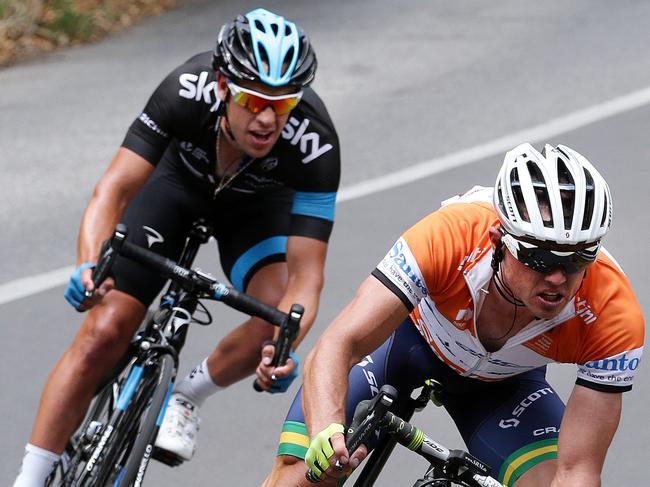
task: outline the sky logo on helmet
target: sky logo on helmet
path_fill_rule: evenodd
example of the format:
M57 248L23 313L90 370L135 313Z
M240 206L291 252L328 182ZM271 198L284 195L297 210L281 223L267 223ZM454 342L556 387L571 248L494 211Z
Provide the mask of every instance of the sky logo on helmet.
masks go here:
M291 145L298 145L301 152L307 156L302 159L302 163L307 164L333 148L332 144L326 143L321 146L319 133L313 132L307 132L306 130L310 123L310 120L306 118L301 121L292 116L285 125L282 131L282 137L290 142Z

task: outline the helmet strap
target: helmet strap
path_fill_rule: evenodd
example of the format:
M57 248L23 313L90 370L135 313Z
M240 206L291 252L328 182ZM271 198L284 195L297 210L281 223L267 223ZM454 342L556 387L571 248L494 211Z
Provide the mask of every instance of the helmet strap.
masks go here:
M225 131L231 142L232 143L236 143L236 139L233 133L229 122L228 115L227 106L230 99L230 92L227 92L224 100L223 101L223 110L222 114L224 121Z
M517 298L507 284L506 284L501 276L501 269L500 264L503 259L503 244L499 247L495 248L491 264L494 272L492 277L495 287L504 300L516 307L525 307L525 303Z

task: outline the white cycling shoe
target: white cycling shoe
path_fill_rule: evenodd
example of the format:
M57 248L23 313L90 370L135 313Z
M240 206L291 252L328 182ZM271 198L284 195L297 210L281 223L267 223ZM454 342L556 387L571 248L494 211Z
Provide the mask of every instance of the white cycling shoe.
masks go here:
M171 465L177 465L192 458L195 451L200 421L198 413L199 408L186 397L179 393L173 393L170 397L166 412L155 442L156 451L153 457Z

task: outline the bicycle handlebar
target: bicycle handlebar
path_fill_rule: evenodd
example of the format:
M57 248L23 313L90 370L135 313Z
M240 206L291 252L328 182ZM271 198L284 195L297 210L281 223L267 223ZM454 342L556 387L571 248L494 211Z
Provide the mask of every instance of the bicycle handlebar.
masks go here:
M291 349L291 345L298 333L304 309L301 305L294 304L288 314L264 303L253 297L224 284L211 276L198 271L182 267L172 260L125 240L129 232L124 224L118 224L111 238L103 245L100 259L93 272L93 281L96 289L108 275L116 257L120 255L143 265L165 277L174 281L188 291L193 291L206 294L211 298L222 302L232 308L249 315L254 315L280 327L274 360L276 365L285 363Z
M488 475L489 467L469 453L462 450L450 450L429 438L423 431L389 411L397 396L397 392L391 385L384 385L372 400L361 401L357 406L352 423L347 432L346 447L351 455L370 435L376 429L382 429L394 436L397 442L426 459L433 464L445 466L445 472L451 481L462 481L466 485L473 487L505 487L500 483ZM312 470L308 468L306 479L313 483L317 483L321 481ZM337 461L337 467L341 466Z
M346 434L346 448L351 455L368 437L373 431L379 427L389 409L397 396L397 391L391 385L384 385L379 392L373 399L360 402L355 410L354 418L352 423L348 428ZM308 469L305 475L307 480L312 483L317 483L321 480L313 470ZM336 468L341 469L342 465L337 461Z

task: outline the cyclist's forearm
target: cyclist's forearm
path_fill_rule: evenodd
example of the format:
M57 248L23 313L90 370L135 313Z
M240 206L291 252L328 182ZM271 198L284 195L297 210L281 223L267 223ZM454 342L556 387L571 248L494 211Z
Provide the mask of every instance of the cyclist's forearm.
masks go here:
M285 312L289 310L292 304L301 304L305 310L301 323L300 332L293 345L294 350L306 335L316 318L322 289L324 281L324 266L327 247L326 243L315 239L297 236L289 236L287 243L287 262L288 274L287 289L278 307Z
M325 340L321 339L309 355L305 365L303 391L303 410L305 414L306 423L310 436L320 432L332 423L345 423L345 399L348 386L349 360L345 360L349 353L345 348L345 344L334 340Z
M292 304L301 304L305 310L300 323L300 331L293 343L292 349L296 350L298 346L307 334L314 322L316 318L319 306L320 296L320 288L311 290L311 291L305 286L297 286L300 292L286 292L278 306L282 311L288 312ZM288 290L292 290L290 285Z
M121 217L128 200L117 191L109 189L103 189L100 182L96 188L82 218L77 245L77 264L84 262L96 262L100 251L101 243L108 238Z
M354 298L340 313L322 335L312 353L305 369L305 380L303 392L303 404L308 426L310 433L317 433L333 422L344 422L344 402L347 394L348 376L350 369L364 357L380 346L405 318L409 312L399 298L375 278L370 275L357 291Z
M109 236L120 219L128 203L133 196L142 186L154 170L154 166L145 159L128 149L121 147L117 152L106 171L102 176L95 188L91 199L83 215L78 239L77 252L77 263L96 261L102 242Z

